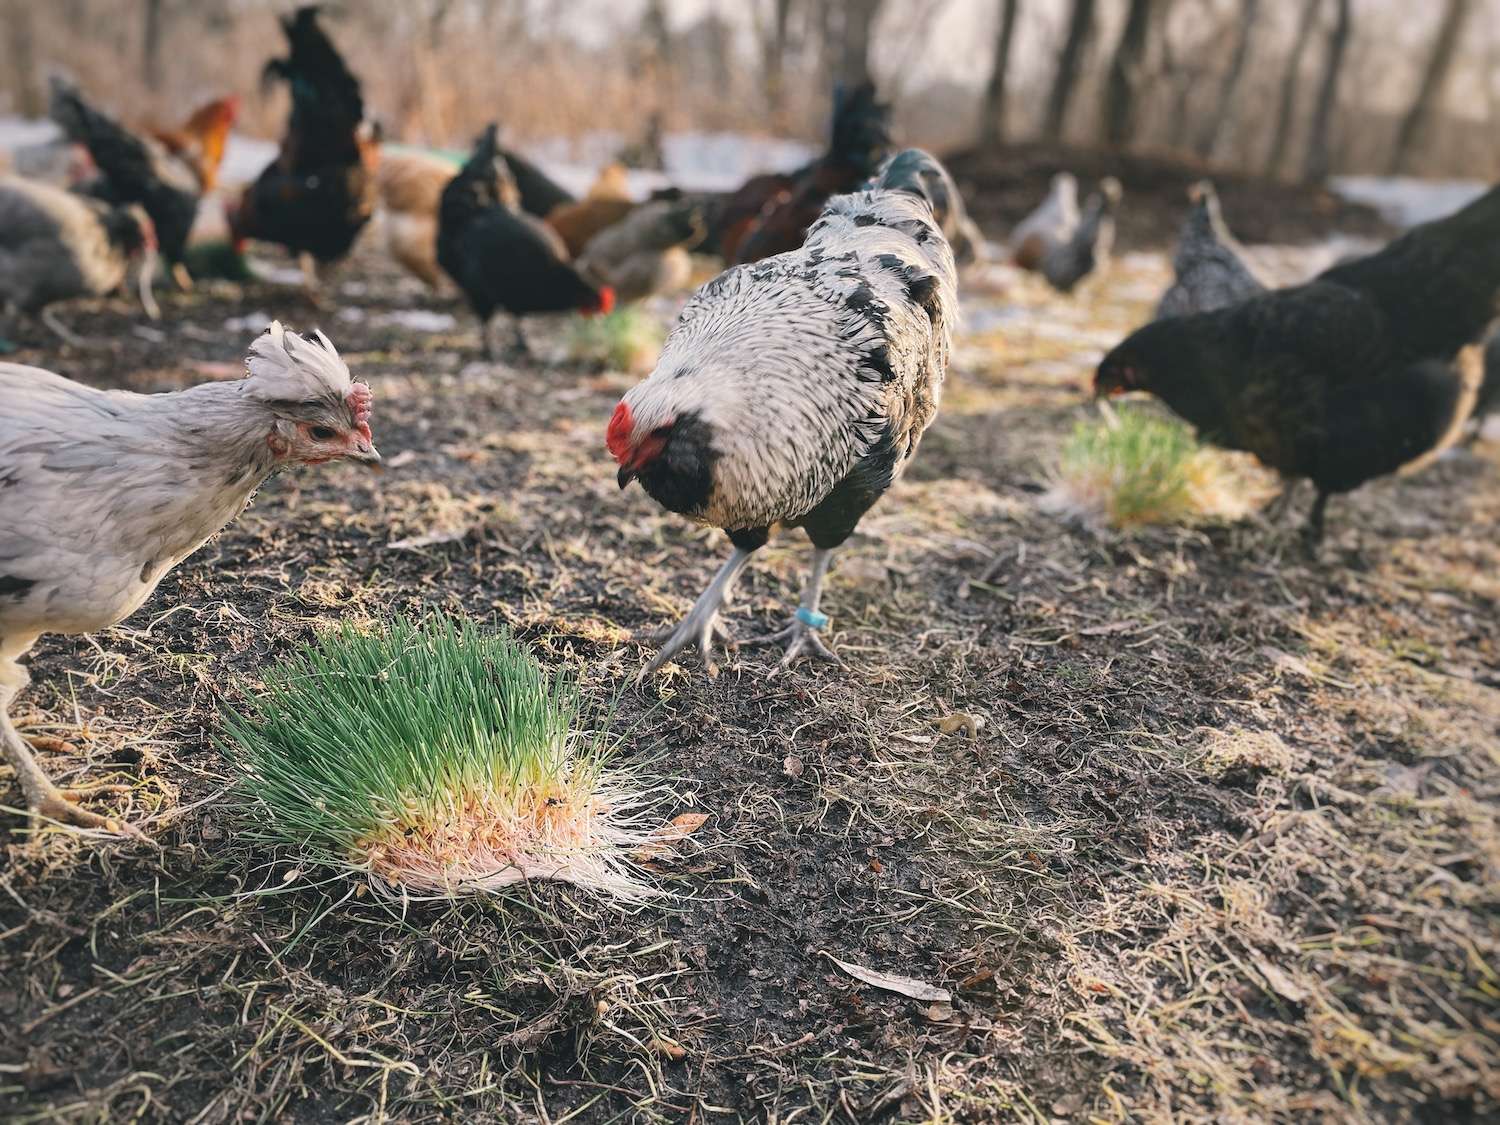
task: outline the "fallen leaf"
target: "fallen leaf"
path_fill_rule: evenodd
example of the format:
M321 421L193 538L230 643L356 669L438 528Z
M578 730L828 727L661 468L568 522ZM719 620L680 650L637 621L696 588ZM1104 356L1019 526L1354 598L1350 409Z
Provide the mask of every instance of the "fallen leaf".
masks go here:
M925 1009L923 1015L928 1021L936 1023L951 1020L954 1015L954 1010L951 1005L944 1003L933 1003Z
M789 754L784 760L783 765L783 769L786 774L794 778L802 778L804 771L804 764L801 758Z
M978 731L984 726L984 717L961 712L956 712L941 719L938 724L938 728L942 734L950 734L960 730L964 731L970 740L977 739Z
M917 1000L946 1003L952 1000L952 994L947 990L913 978L880 972L840 960L825 952L826 956L845 972L861 982Z
M1257 970L1264 978L1273 991L1287 1000L1299 1004L1305 1001L1309 995L1308 990L1296 982L1284 971L1259 955L1253 955L1251 959Z
M634 855L638 860L649 861L670 854L672 850L672 845L696 833L709 818L709 813L685 813L676 817L667 824L654 831L647 843L636 849Z
M674 1061L680 1061L686 1056L686 1049L674 1042L656 1036L648 1042L647 1046L656 1053Z

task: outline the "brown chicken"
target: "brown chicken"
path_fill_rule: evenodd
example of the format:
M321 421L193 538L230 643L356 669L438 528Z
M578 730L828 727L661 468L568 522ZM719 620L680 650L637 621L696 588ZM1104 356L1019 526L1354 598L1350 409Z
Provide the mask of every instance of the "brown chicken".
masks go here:
M386 248L392 258L434 290L441 287L444 275L437 261L438 214L443 190L458 172L457 166L440 157L418 152L388 152L383 156L376 174L376 186L381 230Z
M147 132L168 151L189 167L198 180L202 191L206 193L215 189L229 134L236 120L239 108L239 97L231 95L213 100L200 107L178 129L161 129L148 127Z
M545 221L561 236L571 256L576 258L597 234L613 226L627 216L635 206L629 191L626 170L623 165L616 163L604 167L583 200L560 205L547 215Z

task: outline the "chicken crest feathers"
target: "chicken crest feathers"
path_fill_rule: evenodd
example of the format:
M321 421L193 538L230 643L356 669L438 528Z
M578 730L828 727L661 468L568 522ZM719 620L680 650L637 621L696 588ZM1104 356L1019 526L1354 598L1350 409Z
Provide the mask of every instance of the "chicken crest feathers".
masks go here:
M354 383L347 367L326 335L320 330L314 330L314 340L287 329L278 321L273 321L250 346L246 361L247 379L246 390L249 395L265 403L300 403L316 401L332 405L346 403L357 413L368 410L369 389L364 385Z

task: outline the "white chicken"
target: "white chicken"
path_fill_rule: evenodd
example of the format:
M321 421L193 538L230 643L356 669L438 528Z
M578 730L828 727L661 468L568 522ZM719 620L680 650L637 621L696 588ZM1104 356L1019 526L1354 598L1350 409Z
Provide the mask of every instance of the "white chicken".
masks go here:
M1078 188L1076 177L1064 170L1053 176L1048 194L1040 205L1016 225L1010 234L1009 246L1012 262L1024 269L1039 270L1045 257L1067 241L1077 228L1079 221Z
M788 628L760 642L785 641L784 668L801 654L839 663L818 635L829 623L818 607L832 553L903 471L936 413L958 310L955 263L927 189L936 160L914 151L893 162L869 190L831 198L800 249L730 269L698 291L685 308L651 376L624 396L608 425L607 440L622 488L635 479L664 508L727 531L734 552L641 675L650 674L688 644L696 644L712 675L711 647L720 608L751 555L778 525L804 528L814 546L811 573Z
M9 706L30 680L20 661L44 632L84 633L106 628L128 617L148 598L162 577L240 513L265 479L280 468L344 459L379 464L369 425L371 394L366 384L353 382L346 366L322 332L310 341L275 323L250 346L245 378L152 395L97 390L36 368L0 363L0 606L0 746L34 815L75 826L117 829L113 821L80 808L49 780L9 720Z
M1069 172L1059 172L1053 178L1049 193L1040 206L1014 228L1009 243L1012 262L1023 269L1040 273L1058 291L1068 293L1109 259L1113 245L1115 229L1115 212L1122 194L1120 182L1112 177L1105 177L1080 211L1077 199L1077 181Z

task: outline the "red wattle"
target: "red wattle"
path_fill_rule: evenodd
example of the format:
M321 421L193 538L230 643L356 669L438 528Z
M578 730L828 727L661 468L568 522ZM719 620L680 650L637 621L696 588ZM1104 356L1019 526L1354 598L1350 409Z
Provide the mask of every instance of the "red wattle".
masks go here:
M609 451L619 465L625 464L633 451L632 442L634 423L629 406L623 400L615 409L606 431L606 443Z

